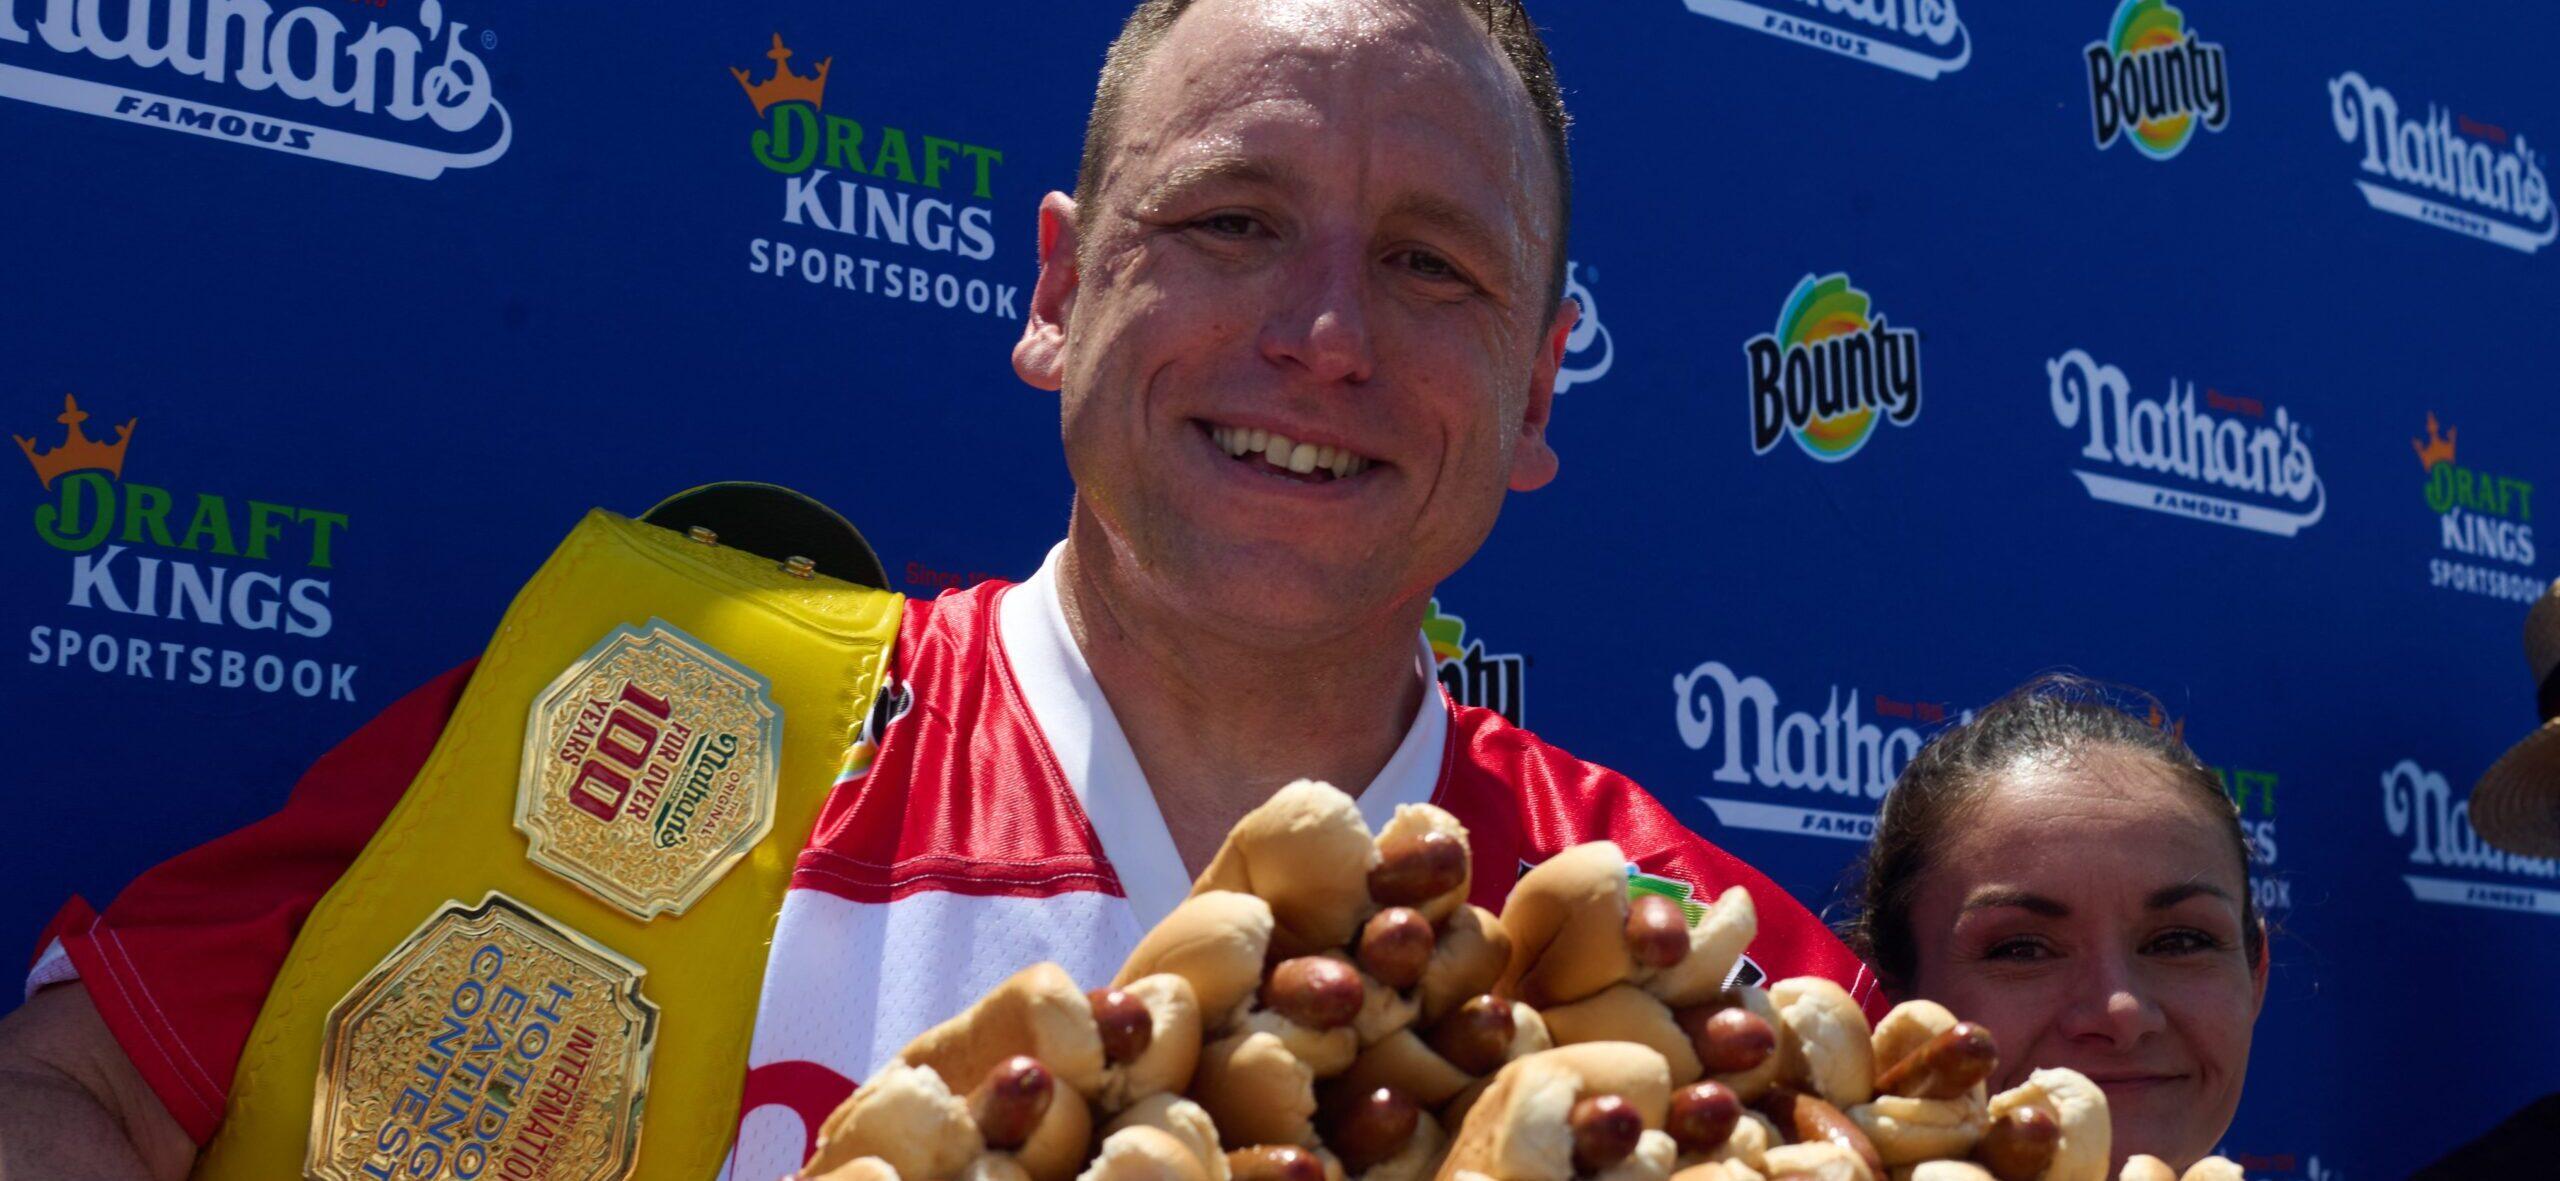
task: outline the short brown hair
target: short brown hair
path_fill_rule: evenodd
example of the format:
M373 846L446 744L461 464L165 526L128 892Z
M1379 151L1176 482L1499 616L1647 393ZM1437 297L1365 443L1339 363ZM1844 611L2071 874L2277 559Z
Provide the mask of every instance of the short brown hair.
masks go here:
M2006 770L2024 759L2067 758L2097 746L2124 751L2161 766L2183 794L2203 804L2227 831L2241 873L2243 938L2248 961L2254 968L2265 954L2263 926L2248 884L2249 844L2236 807L2216 773L2201 763L2179 734L2164 726L2160 702L2146 693L2069 674L2049 673L2030 680L1962 723L1935 736L1903 770L1879 812L1875 833L1862 860L1859 910L1842 935L1873 966L1890 993L1907 995L1918 955L1910 915L1919 884L1969 805Z
M1561 299L1565 278L1572 189L1567 144L1569 120L1546 45L1519 0L1452 0L1476 16L1522 83L1551 153L1559 205L1550 283L1550 302ZM1106 160L1116 143L1121 110L1138 74L1176 20L1192 6L1194 0L1143 0L1130 13L1106 54L1088 121L1077 180L1078 220L1084 224L1094 209L1088 198L1097 194Z

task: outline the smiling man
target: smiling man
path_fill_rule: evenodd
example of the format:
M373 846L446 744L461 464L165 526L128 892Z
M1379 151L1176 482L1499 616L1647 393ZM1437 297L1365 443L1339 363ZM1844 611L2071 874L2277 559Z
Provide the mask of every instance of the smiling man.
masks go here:
M1496 0L1150 0L1131 15L1102 72L1075 195L1051 193L1040 207L1040 272L1014 362L1025 381L1061 393L1064 454L1077 488L1065 539L1022 585L986 584L908 608L872 731L877 751L838 782L798 861L766 962L730 1172L761 1180L798 1167L824 1115L902 1044L1023 964L1047 958L1098 984L1179 899L1235 820L1293 779L1318 777L1354 790L1373 827L1403 804L1430 801L1455 813L1473 834L1476 903L1498 908L1519 868L1583 841L1614 839L1638 869L1712 894L1745 885L1761 918L1746 971L1831 976L1873 1007L1872 979L1811 915L1760 875L1684 830L1635 784L1439 692L1419 630L1433 589L1478 550L1509 492L1542 488L1559 467L1547 434L1554 379L1578 310L1561 296L1569 189L1562 105L1544 47L1516 3ZM277 820L154 870L94 923L64 925L29 979L34 1000L0 1027L0 1176L179 1176L220 1123L225 1087L298 919L397 798L462 687L458 671L393 708L316 769ZM681 1102L684 1080L660 1080L651 1102Z

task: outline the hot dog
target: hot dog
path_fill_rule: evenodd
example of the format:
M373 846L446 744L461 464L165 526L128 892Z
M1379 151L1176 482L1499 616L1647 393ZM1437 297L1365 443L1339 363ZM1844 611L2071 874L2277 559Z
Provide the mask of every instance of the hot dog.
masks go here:
M1817 1142L1835 1145L1856 1157L1866 1168L1870 1176L1881 1178L1884 1173L1883 1164L1875 1146L1857 1124L1838 1108L1819 1097L1782 1086L1774 1089L1759 1102L1760 1109L1797 1142Z
M1670 1136L1659 1130L1669 1106L1669 1074L1659 1055L1632 1043L1596 1042L1560 1047L1524 1057L1502 1068L1469 1112L1439 1176L1450 1181L1460 1172L1474 1172L1496 1181L1572 1181L1576 1178L1604 1178L1608 1181L1666 1181L1679 1151Z
M1987 1111L1992 1121L1974 1155L1997 1175L2004 1174L1999 1163L1985 1158L1987 1154L2015 1150L2021 1138L2030 1143L2042 1133L2020 1123L2032 1119L2020 1113L2036 1111L2057 1129L2051 1161L2032 1181L2105 1181L2111 1156L2111 1127L2105 1097L2096 1085L2073 1070L2055 1068L2035 1070L2023 1084L1990 1098ZM2005 1133L2000 1126L2005 1119L2011 1128ZM2007 1143L1994 1144L1995 1136Z

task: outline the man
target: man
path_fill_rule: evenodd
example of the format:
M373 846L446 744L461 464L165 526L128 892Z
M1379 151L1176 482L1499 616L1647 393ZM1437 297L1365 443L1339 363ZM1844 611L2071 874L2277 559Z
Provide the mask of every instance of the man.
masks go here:
M1770 975L1826 974L1872 999L1863 967L1769 881L1681 829L1632 783L1438 693L1417 634L1430 594L1487 536L1507 490L1539 489L1558 469L1547 435L1553 381L1578 310L1560 297L1568 191L1562 109L1543 46L1511 0L1149 0L1131 17L1102 74L1075 197L1051 193L1040 206L1040 273L1014 363L1027 382L1062 393L1064 450L1078 489L1066 538L1033 578L910 605L876 723L877 755L840 782L800 858L767 962L732 1173L762 1179L797 1167L822 1116L907 1039L1019 966L1045 957L1098 982L1181 896L1234 820L1288 781L1308 776L1355 788L1374 827L1400 803L1436 801L1472 830L1478 903L1497 907L1519 867L1583 840L1615 839L1641 869L1714 891L1749 886L1762 918L1751 959ZM30 985L56 982L0 1027L0 1176L178 1176L219 1119L223 1085L292 926L408 780L460 685L460 672L411 695L317 767L279 819L153 871L94 924L62 924Z

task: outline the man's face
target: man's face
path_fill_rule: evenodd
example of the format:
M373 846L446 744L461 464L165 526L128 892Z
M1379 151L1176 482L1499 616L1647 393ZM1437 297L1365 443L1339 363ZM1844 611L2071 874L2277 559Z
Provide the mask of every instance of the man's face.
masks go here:
M1064 445L1083 511L1095 516L1126 566L1184 610L1281 637L1343 631L1417 603L1480 546L1509 487L1528 491L1551 479L1556 462L1543 437L1553 375L1574 312L1550 300L1557 199L1550 158L1521 86L1485 33L1453 5L1369 0L1202 1L1171 28L1127 96L1113 153L1082 213L1055 195L1043 208L1043 275L1017 365L1034 384L1062 388Z

